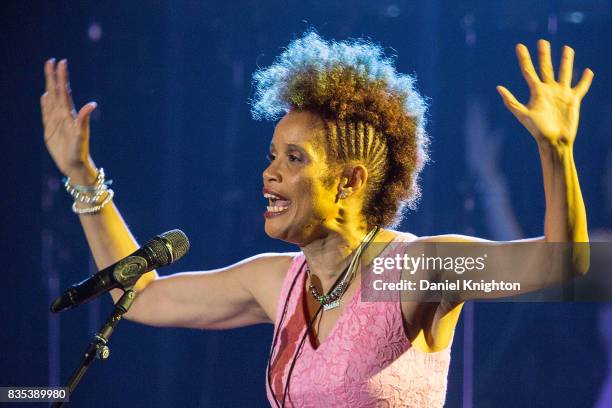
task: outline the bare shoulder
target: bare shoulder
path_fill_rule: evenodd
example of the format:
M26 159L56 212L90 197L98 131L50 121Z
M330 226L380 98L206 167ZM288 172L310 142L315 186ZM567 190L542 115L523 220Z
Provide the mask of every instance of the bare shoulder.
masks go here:
M281 285L292 261L299 253L262 253L243 260L233 265L232 268L236 270L240 276L241 282L248 288L254 291L258 290L260 286L266 287L270 285Z
M299 255L299 252L291 252L281 253L269 252L255 255L238 262L235 266L247 265L248 264L251 269L255 271L264 270L271 271L275 271L289 266L295 256Z
M406 334L413 346L423 352L430 353L445 349L450 344L463 306L463 302L446 303L411 301L403 301L401 306ZM419 244L447 242L459 243L464 242L488 242L484 239L458 234L451 234L424 236L418 236L408 233L398 233L405 237L403 241L420 246Z
M439 235L423 236L415 238L415 242L453 242L457 243L466 242L489 242L491 241L482 238L465 235L459 234L443 234Z
M289 253L262 253L246 259L238 264L241 271L239 275L242 283L251 293L254 298L266 314L271 322L275 322L276 307L283 283L292 261L300 252L291 252ZM244 268L240 268L244 264Z
M459 234L450 234L430 235L418 236L412 233L392 230L381 230L377 238L385 241L389 241L396 239L406 242L420 243L431 242L492 242L482 238Z
M436 352L446 348L452 340L454 331L464 302L443 303L437 302L423 302L415 300L413 301L403 301L401 306L406 334L412 344L418 349L426 353ZM381 240L389 242L394 240L411 243L411 247L415 244L418 249L420 244L448 242L454 243L473 242L491 242L481 238L458 234L451 234L420 236L407 232L402 232L384 229Z
M382 229L378 234L375 241L383 240L381 241L387 241L400 240L406 242L416 241L419 237L412 233L393 230Z
M260 280L269 283L280 280L281 284L292 261L300 252L290 252L288 253L262 253L246 259L236 264L235 266L242 269L246 279L256 283Z

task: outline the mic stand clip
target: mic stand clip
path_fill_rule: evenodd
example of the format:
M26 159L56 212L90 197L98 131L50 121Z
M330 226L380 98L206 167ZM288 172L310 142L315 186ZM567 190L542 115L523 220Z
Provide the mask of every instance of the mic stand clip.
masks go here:
M115 327L122 318L125 313L127 313L136 297L136 293L133 289L133 286L129 286L128 288L124 289L124 293L115 305L111 315L100 331L93 336L93 340L89 345L82 358L80 365L73 373L68 382L68 398L73 394L74 390L82 378L92 362L94 358L105 360L110 356L110 349L107 344L110 337L113 333ZM51 407L58 408L62 406L65 401L55 401Z

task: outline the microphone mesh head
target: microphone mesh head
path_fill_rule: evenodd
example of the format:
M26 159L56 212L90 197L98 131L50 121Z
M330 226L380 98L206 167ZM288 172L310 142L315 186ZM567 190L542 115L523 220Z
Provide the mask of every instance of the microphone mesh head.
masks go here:
M171 261L171 255L167 247L161 239L154 238L148 242L142 247L148 249L148 253L151 258L149 261L152 268L156 268L168 265Z
M188 239L186 235L179 229L175 229L164 233L159 236L164 239L171 249L172 261L176 261L185 255L190 248L190 244Z

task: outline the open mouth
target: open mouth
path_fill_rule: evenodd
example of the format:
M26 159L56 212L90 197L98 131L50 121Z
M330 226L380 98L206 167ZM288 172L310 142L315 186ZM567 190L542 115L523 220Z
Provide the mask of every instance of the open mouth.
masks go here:
M268 199L268 203L267 210L264 214L265 217L271 217L283 214L285 212L286 212L291 205L291 201L277 193L272 191L268 189L264 189L263 194L264 194L264 198Z

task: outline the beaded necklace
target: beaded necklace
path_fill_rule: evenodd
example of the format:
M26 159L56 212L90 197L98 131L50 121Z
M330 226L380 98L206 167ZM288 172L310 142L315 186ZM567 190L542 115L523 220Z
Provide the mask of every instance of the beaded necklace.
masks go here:
M349 264L341 274L341 279L338 280L327 294L321 294L312 283L312 279L309 267L306 265L306 269L309 279L309 290L314 299L318 301L322 306L324 311L327 311L336 308L340 305L340 300L354 276L363 250L367 247L380 228L377 226L367 234L356 250L354 255Z

